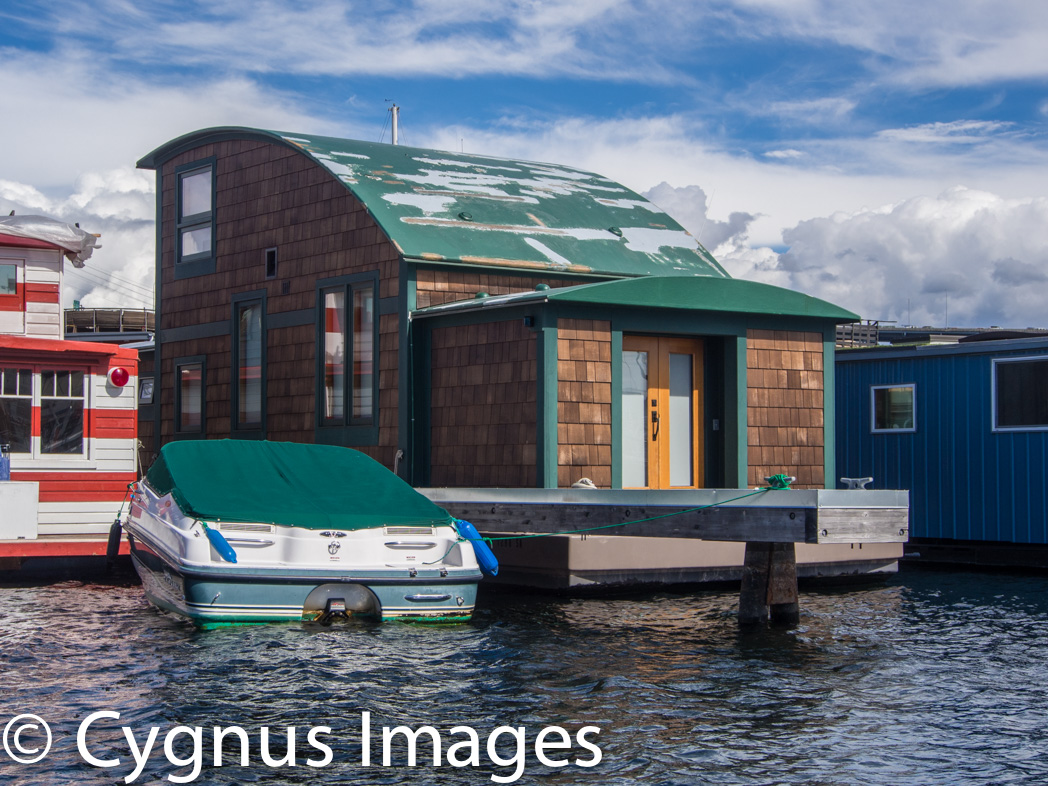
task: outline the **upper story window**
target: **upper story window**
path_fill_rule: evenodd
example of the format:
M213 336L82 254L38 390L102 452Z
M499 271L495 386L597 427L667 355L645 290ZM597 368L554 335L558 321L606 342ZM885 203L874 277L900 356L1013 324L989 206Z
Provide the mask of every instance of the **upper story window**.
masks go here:
M1047 357L994 359L993 364L993 402L994 430L1048 430L1048 356Z
M176 168L176 278L214 272L214 245L215 235L214 204L215 196L214 159L192 163Z
M5 367L0 370L0 443L10 444L12 454L28 454L34 456L60 455L78 457L85 456L84 422L86 373L82 370L59 370L36 367L26 368ZM33 408L39 408L39 426L34 425Z
M874 433L881 432L916 432L915 407L915 386L911 384L885 386L875 386L871 387L872 420L871 429Z

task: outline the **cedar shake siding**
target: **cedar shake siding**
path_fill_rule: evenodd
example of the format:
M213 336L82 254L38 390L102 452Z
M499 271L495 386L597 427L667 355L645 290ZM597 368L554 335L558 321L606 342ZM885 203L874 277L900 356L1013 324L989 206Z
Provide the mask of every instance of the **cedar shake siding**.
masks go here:
M601 488L610 488L612 483L611 371L612 367L611 338L611 323L607 321L568 319L559 319L558 324L558 487L568 487L585 476Z
M751 487L764 485L766 476L783 473L797 477L795 487L820 488L824 487L824 424L823 337L820 333L770 330L749 330L747 338L747 391L749 468L747 484Z
M440 327L432 330L430 437L430 485L456 487L536 487L537 393L536 372L537 336L518 319L454 327Z
M266 346L266 439L314 442L316 419L316 319L307 313L318 308L317 281L325 279L377 271L376 310L383 300L398 296L399 253L360 203L333 175L300 153L285 146L256 141L235 140L203 145L176 156L162 165L160 252L162 304L159 328L162 338L161 375L157 380L157 400L162 412L161 444L172 439L174 426L174 359L206 355L206 437L215 438L231 435L231 334L180 340L179 329L230 322L232 295L248 292L265 292ZM211 158L214 162L215 272L175 279L176 167ZM379 353L378 446L364 445L359 448L391 468L397 447L398 324L395 314L379 317ZM265 250L277 249L276 277L266 279ZM280 326L281 316L299 324Z
M502 295L533 290L540 284L545 284L552 288L568 286L583 283L592 283L592 279L582 280L561 279L548 276L544 277L488 273L464 270L447 270L419 268L416 273L416 305L419 309L446 303L474 298L479 291L492 296Z

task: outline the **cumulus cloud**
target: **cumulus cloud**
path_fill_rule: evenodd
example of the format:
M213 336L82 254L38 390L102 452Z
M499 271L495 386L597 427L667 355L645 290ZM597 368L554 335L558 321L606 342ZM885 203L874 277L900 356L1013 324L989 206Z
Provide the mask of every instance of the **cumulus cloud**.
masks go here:
M33 188L16 182L0 180L0 214L7 215L13 210L18 214L42 214L69 223L78 223L86 231L101 235L100 246L80 270L66 264L62 305L68 309L76 299L89 308L152 308L155 236L153 179L147 173L125 167L105 172L88 172L80 177L72 193L56 198L49 198Z
M772 260L766 255L741 253L736 261L730 253L721 260L730 272L789 287L829 300L859 313L862 317L914 324L943 325L949 312L950 325L979 326L994 324L1014 326L1044 326L1048 321L1044 306L1048 298L1048 198L1007 199L988 192L956 187L933 197L915 197L896 204L802 221L783 235L789 249Z

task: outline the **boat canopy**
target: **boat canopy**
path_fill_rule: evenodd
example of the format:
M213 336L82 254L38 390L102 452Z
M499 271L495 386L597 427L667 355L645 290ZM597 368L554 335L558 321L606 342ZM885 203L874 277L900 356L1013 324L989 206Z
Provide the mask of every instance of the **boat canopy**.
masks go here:
M147 473L146 481L160 496L170 492L183 514L207 521L257 522L314 529L354 530L392 525L439 526L451 524L452 517L372 458L354 449L333 446L248 440L196 440L167 443Z

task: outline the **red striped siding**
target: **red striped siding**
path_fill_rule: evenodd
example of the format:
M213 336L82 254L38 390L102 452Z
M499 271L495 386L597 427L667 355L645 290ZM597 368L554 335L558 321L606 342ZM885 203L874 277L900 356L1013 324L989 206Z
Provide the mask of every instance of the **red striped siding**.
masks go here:
M99 472L87 470L81 472L72 471L62 472L11 471L12 480L33 481L40 483L39 502L114 501L121 501L127 492L127 485L138 480L135 472Z
M111 439L124 438L132 439L136 437L137 421L137 410L130 408L113 410L109 409L88 409L88 423L86 436L93 438Z
M50 303L58 304L60 301L59 284L44 284L27 282L25 285L25 302Z

